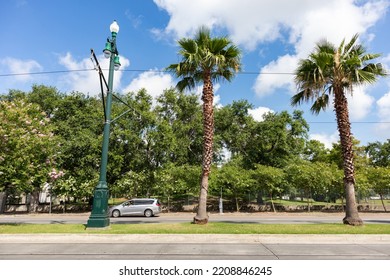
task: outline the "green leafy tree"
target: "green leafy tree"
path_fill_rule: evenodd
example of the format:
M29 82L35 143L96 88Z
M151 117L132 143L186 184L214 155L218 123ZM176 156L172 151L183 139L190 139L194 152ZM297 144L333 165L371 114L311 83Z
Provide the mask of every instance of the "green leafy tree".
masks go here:
M244 194L252 191L255 184L255 182L252 177L250 170L245 169L239 165L238 160L233 160L226 164L221 167L216 173L215 185L216 190L221 189L225 197L231 197L234 199L236 211L239 212L241 207L240 203Z
M81 93L75 92L64 96L57 102L57 106L52 110L51 117L52 121L55 126L54 132L61 142L58 152L58 160L62 168L66 173L65 179L70 176L76 180L76 184L79 185L92 182L97 180L101 152L102 122L103 115L101 102L97 99L88 97Z
M294 111L292 115L285 111L278 113L269 113L264 116L264 120L261 122L257 122L253 128L250 136L248 139L248 143L246 151L247 155L244 159L247 166L252 169L255 164L262 164L282 168L293 158L299 158L303 152L304 147L307 137L307 133L309 128L306 122L303 118L301 111Z
M64 95L58 91L55 87L51 87L43 85L33 85L31 90L26 97L30 103L38 104L42 110L46 113L47 117L53 117L60 104L59 103L64 97Z
M317 44L315 51L310 54L308 58L300 61L298 67L295 72L295 78L299 91L290 101L294 106L304 101L314 100L311 111L317 114L328 106L331 94L334 97L333 102L341 144L343 158L344 180L346 200L346 215L343 220L344 224L355 225L362 225L363 223L358 214L355 197L355 184L352 141L347 99L346 94L353 92L353 87L367 83L373 83L378 79L376 77L385 75L382 65L369 62L381 55L376 54L368 54L363 46L357 43L358 35L354 35L348 44L343 40L339 47L336 47L327 41L322 41Z
M116 181L116 183L112 186L112 190L111 192L114 197L124 197L128 198L149 196L149 191L151 188L149 178L150 176L147 171L141 171L137 172L133 171L130 171L123 175L121 179Z
M325 200L326 195L329 191L337 179L333 170L329 165L325 163L319 162L297 161L299 162L292 162L284 169L286 174L286 179L290 187L303 191L301 195L307 199L308 207L308 211L310 211L311 201L314 198L321 198L321 200Z
M327 149L323 143L317 140L310 140L305 143L305 147L303 153L303 158L306 160L313 162L318 162L316 161L323 162L328 162L328 159L329 149Z
M215 119L215 130L217 141L221 142L221 146L225 147L231 153L233 157L241 155L244 156L248 156L247 149L248 151L248 144L251 138L255 124L254 119L249 114L249 110L254 107L246 100L239 100L216 110Z
M194 223L201 224L206 224L208 221L207 208L208 180L211 169L213 154L214 121L213 102L214 97L213 90L213 83L220 80L224 80L231 81L235 74L241 67L240 58L240 50L226 37L211 37L210 30L205 27L201 27L196 34L194 39L183 38L178 41L180 48L179 53L182 57L182 62L175 64L171 64L168 69L176 74L177 77L182 79L177 84L178 91L182 91L186 88L193 90L198 83L203 83L202 102L203 100L203 127L204 133L203 142L202 171L198 210L197 214L194 218Z
M38 198L41 187L44 183L49 181L51 169L57 165L56 158L56 153L58 149L58 143L56 138L53 133L53 126L50 120L38 105L29 103L24 99L16 99L12 101L0 101L0 118L2 121L0 128L0 191L17 194L24 193L31 194L31 198L29 208L30 212L36 212L38 205Z
M386 212L387 212L384 201L384 195L389 194L390 188L390 171L388 168L384 167L371 167L373 168L369 168L367 175L368 178L373 190L380 196L383 207Z
M183 202L183 198L193 194L197 188L198 183L199 179L199 166L190 165L186 164L180 166L172 164L168 164L163 168L157 171L156 178L156 191L166 202L168 211L171 209L180 210L182 206ZM173 197L182 202L179 206L170 204Z
M167 162L179 165L184 164L201 164L202 160L202 110L198 98L195 94L187 95L189 94L179 93L173 89L163 91L165 92L157 98L157 105L154 110L157 115L157 121L155 133L153 134L156 144L155 148L162 164Z
M258 164L256 164L253 170L252 175L253 179L257 182L258 191L260 190L268 194L271 200L271 205L274 212L276 212L273 199L275 194L280 194L284 191L285 185L285 175L283 170L275 167Z
M120 180L122 176L125 176L130 171L138 173L145 171L145 174L149 179L152 185L154 178L153 172L157 169L161 162L156 154L154 134L156 129L156 115L152 110L152 98L144 88L135 93L131 92L123 96L119 96L128 106L118 101L114 102L113 107L113 117L117 119L113 122L111 136L113 140L110 146L109 161L112 163L108 165L110 174L109 178L110 183L114 184L116 180Z
M382 143L381 144L378 140L377 142L369 143L368 144L365 149L367 154L368 154L370 160L370 164L373 166L377 166L386 167L390 166L390 140L389 138L386 142Z

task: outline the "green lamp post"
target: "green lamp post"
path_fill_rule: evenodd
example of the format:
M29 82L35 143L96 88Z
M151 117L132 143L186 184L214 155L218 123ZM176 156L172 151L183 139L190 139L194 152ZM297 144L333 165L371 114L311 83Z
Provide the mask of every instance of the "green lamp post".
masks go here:
M87 228L104 228L110 225L108 206L109 193L106 178L107 170L108 152L111 117L111 108L113 88L113 82L114 70L118 70L120 66L119 58L116 43L116 36L119 31L119 27L116 21L115 21L110 25L111 39L107 39L106 47L103 51L105 57L110 59L108 83L108 88L106 100L104 128L100 171L99 182L94 191L93 206L89 219L87 223Z

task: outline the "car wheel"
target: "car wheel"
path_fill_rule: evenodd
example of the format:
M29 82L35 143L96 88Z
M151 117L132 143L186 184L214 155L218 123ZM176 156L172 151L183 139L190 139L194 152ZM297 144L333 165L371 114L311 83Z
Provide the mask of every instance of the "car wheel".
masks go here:
M145 217L152 217L153 215L153 214L152 210L148 209L147 210L146 209L144 213Z
M118 210L114 210L112 213L112 217L116 218L120 216L120 211Z

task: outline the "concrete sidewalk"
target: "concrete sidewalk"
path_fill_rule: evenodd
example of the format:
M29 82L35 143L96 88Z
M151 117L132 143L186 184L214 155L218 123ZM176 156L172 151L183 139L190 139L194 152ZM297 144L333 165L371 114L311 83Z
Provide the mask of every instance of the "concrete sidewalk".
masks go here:
M201 243L205 244L232 243L238 244L249 243L282 244L390 244L390 235L378 234L371 234L367 235L361 234L356 235L350 234L340 234L336 235L332 234L261 234L0 234L0 244L9 243L102 243L189 243Z
M390 260L390 235L384 235L250 235L213 235L207 234L191 235L148 235L130 234L126 235L92 234L19 234L17 235L0 235L0 260L98 260L138 260L142 259L155 260L276 260L280 259L309 260Z

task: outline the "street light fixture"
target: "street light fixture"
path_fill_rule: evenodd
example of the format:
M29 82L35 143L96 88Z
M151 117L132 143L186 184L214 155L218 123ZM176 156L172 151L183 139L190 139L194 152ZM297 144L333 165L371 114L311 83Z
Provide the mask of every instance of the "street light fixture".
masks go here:
M121 65L119 60L119 56L117 56L119 55L115 56L114 61L114 69L115 71L119 70L119 69Z
M111 35L111 39L108 39L104 50L103 50L105 57L110 59L107 96L106 98L105 117L102 149L99 182L94 191L93 205L90 217L87 223L87 228L104 228L110 225L108 206L109 193L106 178L107 171L108 153L111 118L111 109L113 89L113 85L114 69L118 70L120 66L119 58L116 43L116 37L119 30L119 26L115 20L110 26Z

